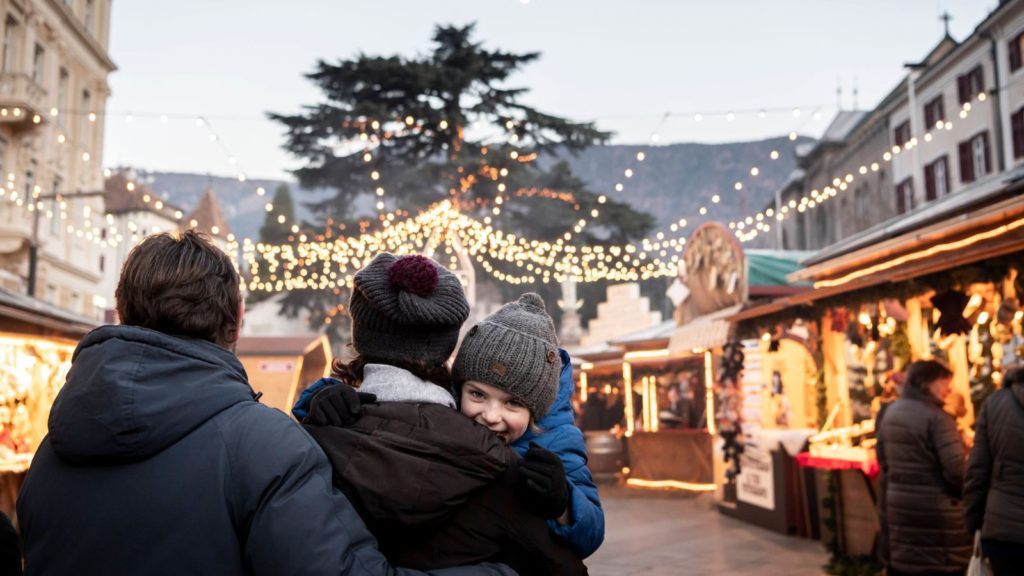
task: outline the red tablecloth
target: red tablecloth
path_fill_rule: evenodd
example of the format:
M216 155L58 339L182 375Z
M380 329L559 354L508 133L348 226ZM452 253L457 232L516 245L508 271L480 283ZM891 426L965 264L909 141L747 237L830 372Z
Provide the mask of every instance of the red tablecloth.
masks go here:
M880 468L877 460L873 459L866 461L845 460L843 459L813 456L807 452L796 454L795 458L801 467L814 468L830 470L860 469L868 478L876 478L880 473Z

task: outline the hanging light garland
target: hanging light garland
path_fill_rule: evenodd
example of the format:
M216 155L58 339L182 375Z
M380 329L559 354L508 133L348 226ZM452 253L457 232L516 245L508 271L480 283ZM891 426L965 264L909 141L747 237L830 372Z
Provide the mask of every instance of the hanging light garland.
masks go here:
M821 191L814 189L802 196L799 200L792 199L777 208L770 208L728 223L729 227L740 241L744 243L754 240L760 233L770 231L772 218L779 223L796 214L802 214L819 206L836 197L842 192L846 191L858 177L866 175L870 172L878 172L883 163L891 162L895 157L918 146L928 144L934 140L933 131L951 131L954 125L952 121L944 120L927 130L919 140L916 135L903 145L895 145L872 162L859 166L855 173L851 172L844 175L835 175L831 181L831 185L823 187ZM959 112L959 119L966 119L974 108L971 102L965 102ZM983 92L974 97L981 104L987 101L987 95Z

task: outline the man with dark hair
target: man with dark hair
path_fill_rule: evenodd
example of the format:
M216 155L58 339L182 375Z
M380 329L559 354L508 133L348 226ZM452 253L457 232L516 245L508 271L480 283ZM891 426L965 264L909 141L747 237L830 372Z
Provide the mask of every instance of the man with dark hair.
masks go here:
M199 234L188 232L150 236L133 249L125 263L116 292L117 308L124 326L103 326L84 336L74 354L71 369L49 415L49 434L39 447L17 503L26 556L26 574L144 574L276 575L394 574L350 502L331 485L331 468L324 454L298 424L280 412L258 404L240 362L230 350L239 335L243 311L239 277L228 257ZM501 566L481 566L451 570L452 574L511 573Z

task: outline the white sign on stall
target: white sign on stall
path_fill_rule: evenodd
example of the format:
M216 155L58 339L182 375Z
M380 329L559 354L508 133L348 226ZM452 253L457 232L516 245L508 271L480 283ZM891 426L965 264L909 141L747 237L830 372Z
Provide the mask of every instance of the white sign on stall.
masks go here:
M741 471L737 478L737 499L748 504L769 510L775 510L774 476L771 456L769 452L758 450L749 445L740 457Z

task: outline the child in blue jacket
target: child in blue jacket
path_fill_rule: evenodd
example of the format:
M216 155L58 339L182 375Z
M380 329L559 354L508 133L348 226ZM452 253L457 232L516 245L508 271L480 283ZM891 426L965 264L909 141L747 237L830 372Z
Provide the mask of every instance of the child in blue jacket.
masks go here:
M552 533L584 558L595 552L604 540L604 516L597 489L587 465L587 456L583 434L575 425L571 402L574 386L570 357L566 351L559 349L553 322L545 310L543 300L538 294L528 293L508 304L469 330L462 342L452 368L452 375L459 388L455 394L462 414L491 430L512 447L523 458L520 467L522 500L547 519ZM339 382L322 378L304 391L293 409L293 414L300 420L307 416L312 397L323 389ZM337 425L346 425L345 419L357 417L358 405L345 405L338 412ZM336 396L334 402L353 403L353 396Z
M458 395L462 413L494 431L522 456L527 500L538 501L539 511L549 518L549 525L554 535L567 543L582 557L590 556L604 541L604 516L597 489L587 465L587 456L583 434L575 425L571 402L574 386L570 356L558 347L554 326L539 295L528 292L471 328L463 340L452 368L453 377L461 388Z

